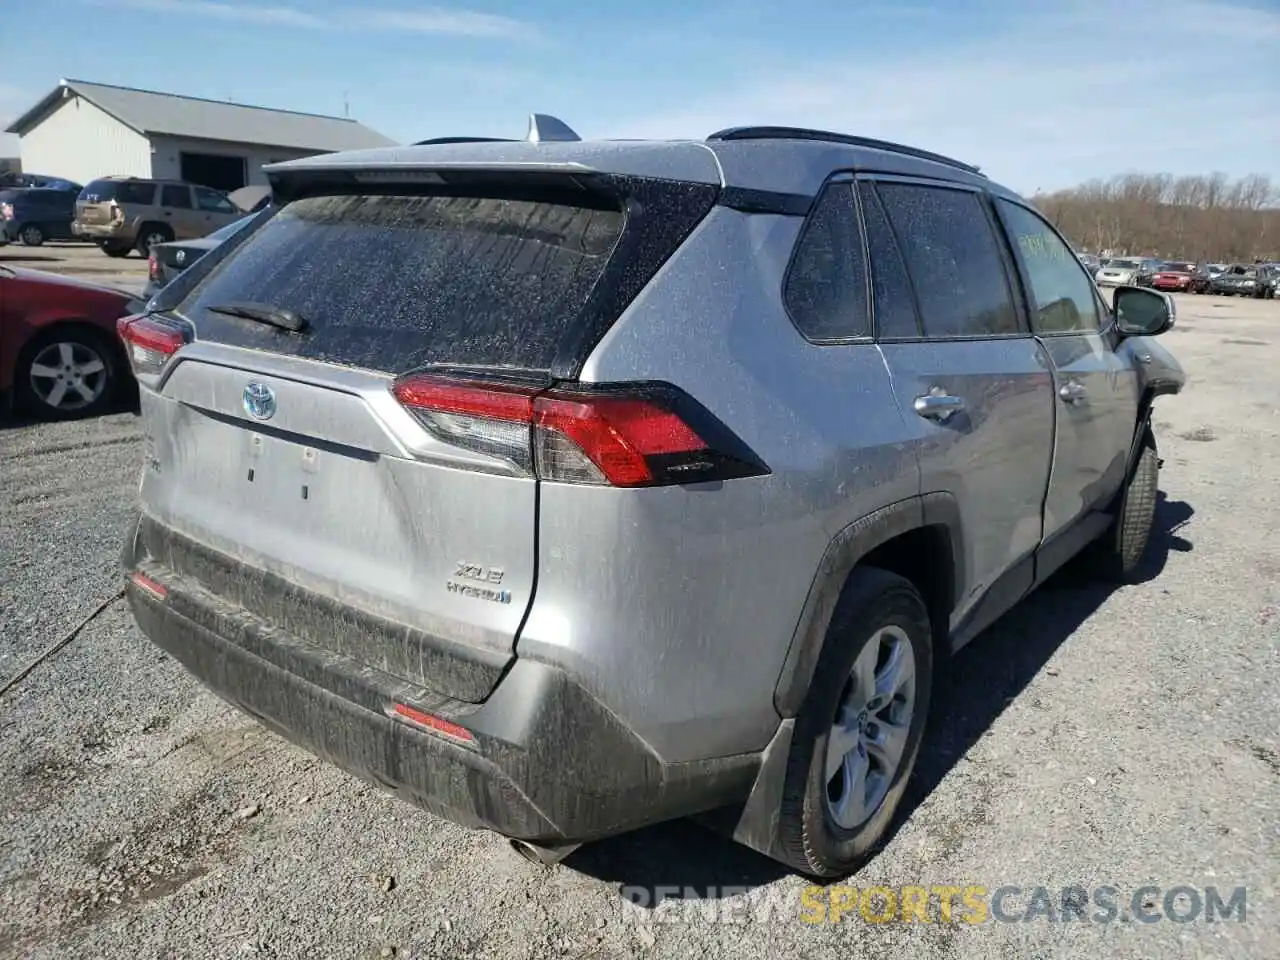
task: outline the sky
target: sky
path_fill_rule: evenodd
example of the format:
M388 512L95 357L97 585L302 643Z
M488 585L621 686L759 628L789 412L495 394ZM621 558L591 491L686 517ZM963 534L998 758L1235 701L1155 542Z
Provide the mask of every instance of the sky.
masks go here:
M775 124L816 127L888 139L942 152L979 165L994 179L1026 194L1126 172L1267 174L1280 184L1280 0L867 0L594 0L460 0L461 5L393 0L15 0L0 0L5 9L0 44L0 121L15 118L65 77L301 111L350 116L400 142L450 135L524 136L529 112L556 114L584 137L699 138L728 125ZM15 138L0 135L0 156L16 155Z

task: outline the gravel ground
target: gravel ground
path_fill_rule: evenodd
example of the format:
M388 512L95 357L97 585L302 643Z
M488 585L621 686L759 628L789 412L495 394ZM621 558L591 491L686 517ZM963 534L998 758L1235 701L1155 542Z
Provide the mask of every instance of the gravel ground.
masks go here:
M72 642L4 696L0 719L0 955L26 958L277 957L759 957L1275 957L1280 938L1276 893L1280 855L1280 558L1277 554L1280 406L1272 383L1280 358L1280 303L1183 297L1179 325L1166 337L1192 377L1187 392L1158 406L1163 495L1145 583L1113 592L1067 576L1056 579L966 649L939 693L933 738L892 841L851 884L987 886L1116 886L1121 905L1141 886L1247 887L1247 922L868 924L855 914L836 926L799 920L804 881L690 823L670 824L589 846L551 871L520 860L497 837L461 829L393 800L281 741L222 704L140 637L121 603L110 606ZM0 425L0 678L10 676L118 589L117 554L142 455L131 414L71 425ZM705 904L672 897L655 910L624 906L623 887L643 885L750 888ZM764 902L776 909L743 924L744 910Z

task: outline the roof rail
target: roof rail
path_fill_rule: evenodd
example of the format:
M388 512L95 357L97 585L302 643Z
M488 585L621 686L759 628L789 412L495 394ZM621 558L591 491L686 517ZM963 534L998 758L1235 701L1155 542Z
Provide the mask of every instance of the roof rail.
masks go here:
M516 142L509 138L484 137L476 136L453 136L451 137L444 137L432 138L416 142L412 145L418 146L423 145L435 145L488 142Z
M566 124L557 118L549 115L536 113L530 115L528 133L526 137L527 141L532 143L551 142L578 142L582 138Z
M939 163L984 176L980 168L946 156L921 149L881 140L820 130L782 126L747 126L724 129L711 134L705 139L712 141L791 139L822 141L891 152Z

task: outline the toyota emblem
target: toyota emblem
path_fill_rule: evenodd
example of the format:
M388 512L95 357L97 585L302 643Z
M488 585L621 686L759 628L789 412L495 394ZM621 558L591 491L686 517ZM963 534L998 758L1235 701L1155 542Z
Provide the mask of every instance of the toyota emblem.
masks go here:
M176 263L180 265L184 263L186 258L186 253L180 250L175 253L175 259Z
M252 382L245 387L243 393L243 405L246 412L252 418L265 421L271 418L276 411L276 400L275 395L271 388L262 383Z

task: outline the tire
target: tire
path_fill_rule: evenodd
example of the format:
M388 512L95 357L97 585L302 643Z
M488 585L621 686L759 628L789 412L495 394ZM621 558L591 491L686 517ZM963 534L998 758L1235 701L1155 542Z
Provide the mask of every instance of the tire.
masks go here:
M146 258L150 256L152 246L159 243L169 242L174 239L173 231L167 225L155 223L147 223L142 226L138 234L136 248L142 257Z
M24 246L35 247L41 246L46 241L46 235L44 229L38 224L23 224L18 231L18 237Z
M1158 494L1159 461L1154 438L1148 429L1144 437L1138 460L1119 497L1115 517L1110 527L1097 543L1095 570L1102 578L1117 583L1132 583L1148 546Z
M927 720L933 667L930 620L923 600L911 581L878 568L858 568L853 571L839 599L804 703L797 718L785 776L779 823L782 855L789 866L802 873L823 879L847 875L864 863L884 839L916 761ZM900 669L898 678L905 681L909 665L911 685L896 688L910 699L905 705L896 696L879 707L859 708L869 688L856 682L869 674L883 682L896 662ZM850 802L849 775L860 769L863 806ZM901 745L896 765L885 767L884 743ZM877 746L876 737L896 728L900 733ZM874 785L866 775L882 770ZM829 760L838 764L831 777ZM840 781L833 798L831 786Z
M128 256L132 249L130 246L111 242L105 242L100 244L100 248L106 256L114 258L124 258Z
M30 415L46 420L68 420L86 418L102 413L114 400L119 382L119 359L106 338L89 328L66 326L47 329L31 340L21 352L15 373L15 397L19 405Z

